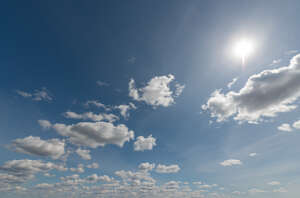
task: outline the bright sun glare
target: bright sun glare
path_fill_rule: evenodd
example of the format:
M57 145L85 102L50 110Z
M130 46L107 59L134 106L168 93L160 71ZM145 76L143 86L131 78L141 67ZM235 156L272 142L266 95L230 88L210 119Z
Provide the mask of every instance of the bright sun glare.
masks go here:
M247 57L253 53L253 45L252 41L251 41L247 39L243 39L239 41L235 44L234 49L234 53L239 59L240 57L242 61L242 65L244 65Z

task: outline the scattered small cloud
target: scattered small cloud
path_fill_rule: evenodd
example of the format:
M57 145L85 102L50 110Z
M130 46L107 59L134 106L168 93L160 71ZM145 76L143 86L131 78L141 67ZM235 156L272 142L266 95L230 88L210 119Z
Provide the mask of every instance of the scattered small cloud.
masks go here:
M174 97L178 97L181 93L184 87L183 85L177 85L176 89L174 94L170 87L170 83L176 78L172 75L170 74L166 76L157 76L153 78L149 81L145 87L136 89L134 79L131 79L129 83L129 96L133 98L134 100L139 101L143 101L147 104L154 106L152 107L162 106L167 107L173 104L174 104Z
M76 152L82 159L87 160L91 160L92 159L90 154L90 150L87 150L79 148L76 150Z
M232 89L230 88L237 82L238 78L236 77L237 78L233 78L233 80L227 84L228 89Z
M250 157L254 157L257 156L257 153L250 153L249 155Z
M152 150L155 145L156 147L156 139L150 135L146 138L142 136L137 137L136 141L134 143L134 149L135 151L139 151Z
M280 185L280 182L278 181L271 181L273 182L269 182L268 185L275 186Z
M99 80L97 81L96 82L99 87L101 87L109 86L109 83L102 81Z
M243 165L241 164L243 163L239 160L235 159L229 159L227 160L226 160L220 163L220 165L227 167L226 166Z
M156 168L156 172L159 173L175 173L179 172L180 168L179 166L175 164L173 165L166 165L158 164Z
M16 93L21 96L25 98L30 98L34 101L45 101L49 102L53 100L53 98L50 93L47 89L48 88L43 87L42 89L37 89L33 91L35 92L31 93L20 90L16 90Z
M284 123L277 127L278 130L282 131L291 132L293 130L289 124L288 123Z

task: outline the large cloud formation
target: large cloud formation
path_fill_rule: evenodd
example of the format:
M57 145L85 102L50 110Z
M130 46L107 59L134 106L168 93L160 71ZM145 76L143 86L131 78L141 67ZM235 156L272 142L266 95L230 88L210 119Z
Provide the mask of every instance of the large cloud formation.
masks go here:
M174 102L174 97L175 97L179 96L182 92L184 88L184 85L175 84L175 93L171 90L170 85L170 83L176 78L172 75L170 74L166 76L157 76L153 78L149 81L145 87L139 88L138 89L135 87L135 83L134 79L131 79L129 83L129 96L133 98L134 100L139 101L143 101L146 103L155 107L158 106L162 106L166 107L172 105Z
M13 141L12 146L14 147L15 151L25 153L27 154L40 156L47 157L49 156L53 159L57 159L61 157L65 152L65 142L58 139L43 140L38 137L37 137L30 136L23 139L17 139Z
M300 53L291 59L289 66L282 67L277 69L267 70L262 71L261 73L250 76L243 88L238 92L231 91L225 94L221 93L221 90L216 90L208 100L206 104L202 106L202 109L210 111L212 117L216 117L218 122L223 121L230 117L234 116L234 119L240 122L246 121L250 123L256 123L261 121L267 117L274 117L281 112L288 112L298 107L294 104L300 95Z
M80 123L70 125L60 124L54 124L53 127L60 135L68 137L71 142L78 145L85 146L93 148L96 148L100 146L104 146L107 144L113 144L123 148L124 143L134 138L134 132L130 130L123 124L115 125L111 123L107 122L78 122Z

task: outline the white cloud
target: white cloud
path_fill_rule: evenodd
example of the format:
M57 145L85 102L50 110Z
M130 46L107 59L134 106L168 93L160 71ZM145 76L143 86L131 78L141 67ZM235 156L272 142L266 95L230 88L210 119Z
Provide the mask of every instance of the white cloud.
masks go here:
M158 164L158 166L156 168L156 172L159 173L177 173L180 169L181 168L177 165L176 164L172 165L164 165Z
M98 86L102 87L103 86L108 86L110 85L106 82L104 82L99 80L96 82Z
M48 101L52 101L53 99L48 90L44 87L42 89L38 90L39 89L34 90L34 92L33 93L25 92L20 90L16 90L16 93L25 98L30 98L35 101L43 101L41 100Z
M225 166L241 165L242 165L242 162L240 160L234 159L229 159L227 160L226 160L220 163L220 165Z
M68 137L71 142L77 145L86 146L93 148L96 148L100 146L104 146L107 144L113 144L123 148L124 143L129 141L134 138L134 132L130 130L123 124L115 125L111 123L105 122L78 122L80 123L70 125L60 124L56 124L52 126L60 135Z
M293 123L293 127L297 129L300 129L300 120L297 121Z
M249 155L250 157L254 157L257 156L257 153L250 153Z
M68 111L64 113L64 115L66 118L77 119L88 120L97 121L101 121L116 122L114 121L119 120L119 117L113 114L109 114L103 113L95 114L92 112L88 112L80 114L74 112Z
M91 160L90 150L86 150L79 148L76 150L76 152L82 159L87 160Z
M129 116L129 110L138 108L132 103L127 104L129 105L121 105L114 107L120 110L120 113L126 120Z
M24 159L20 160L13 160L5 162L4 165L0 166L0 170L5 171L13 175L25 180L33 178L36 173L43 172L47 172L51 170L55 169L59 171L66 171L67 169L62 165L58 165L51 162L44 162L40 160L35 160Z
M94 162L94 163L87 165L87 168L94 169L95 169L99 168L99 164Z
M149 81L145 87L137 89L135 86L135 82L132 78L129 83L129 96L138 101L143 101L146 103L155 107L158 106L162 106L166 107L172 105L174 102L174 96L175 98L178 94L180 95L184 87L177 85L177 87L174 95L172 90L170 89L169 84L175 79L173 75L170 74L166 76L157 76L153 78Z
M233 80L227 84L227 86L229 89L235 84L238 79L239 78L233 78Z
M70 171L74 172L83 173L85 172L84 165L82 164L78 164L77 168L70 168Z
M185 87L185 85L182 85L178 83L176 83L175 86L176 90L175 88L175 96L177 97L181 95Z
M276 69L262 71L261 73L251 76L243 88L238 92L231 91L225 94L218 90L215 91L208 100L206 104L201 107L205 110L209 110L212 117L216 117L218 122L223 121L230 117L234 116L234 119L241 122L246 121L250 123L256 123L263 120L264 117L274 117L281 112L288 112L298 107L293 103L300 97L300 54L292 58L289 66L283 67Z
M30 136L23 139L17 139L12 142L12 146L13 146L15 151L25 153L27 154L41 156L46 157L50 157L53 159L57 159L61 157L65 152L65 142L58 139L55 139L43 140L38 137L37 137Z
M102 108L107 111L109 111L112 109L110 107L98 101L94 100L90 100L88 101L84 104L86 107L90 107L88 106L93 105L99 108Z
M142 163L137 167L142 171L150 171L154 169L155 168L155 164L154 163L144 162L146 163Z
M271 181L273 182L270 182L267 184L273 186L280 185L280 182L276 181Z
M150 135L146 138L142 136L137 137L136 141L134 143L134 150L137 151L152 150L155 145L156 147L156 139Z
M38 120L39 125L44 129L47 129L51 128L52 125L51 124L48 120Z
M288 123L284 123L277 127L278 130L283 131L291 132L292 130L292 129Z
M30 93L19 90L16 90L16 93L25 98L31 98L32 96L32 94Z

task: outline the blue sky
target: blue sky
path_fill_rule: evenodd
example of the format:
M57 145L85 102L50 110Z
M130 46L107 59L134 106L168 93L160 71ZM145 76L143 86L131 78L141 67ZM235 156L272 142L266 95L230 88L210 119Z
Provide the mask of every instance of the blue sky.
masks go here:
M10 1L2 4L0 10L1 33L0 114L0 192L7 197L156 197L252 198L264 197L268 198L297 197L300 183L299 157L300 119L299 111L300 83L300 46L298 21L300 4L297 0L279 1L168 1L121 1ZM251 40L253 50L243 65L240 57L234 56L232 48L244 38Z

